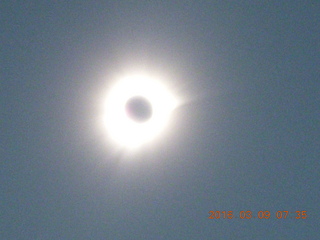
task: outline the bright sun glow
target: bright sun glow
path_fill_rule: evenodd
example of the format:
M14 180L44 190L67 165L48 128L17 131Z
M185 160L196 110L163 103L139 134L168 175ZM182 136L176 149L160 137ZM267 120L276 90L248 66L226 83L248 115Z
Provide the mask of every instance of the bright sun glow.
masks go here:
M106 104L105 122L109 136L119 145L131 149L136 148L146 143L151 141L161 133L167 125L172 111L177 107L177 100L161 82L149 77L140 75L135 75L124 78L115 84L108 94ZM144 97L151 104L152 110L152 116L147 120L143 122L136 121L129 117L125 107L128 100L136 96Z

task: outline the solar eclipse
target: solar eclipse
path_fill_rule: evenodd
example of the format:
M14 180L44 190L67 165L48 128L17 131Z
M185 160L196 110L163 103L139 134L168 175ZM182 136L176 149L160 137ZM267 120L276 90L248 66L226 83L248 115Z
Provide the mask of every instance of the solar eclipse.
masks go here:
M177 107L178 102L169 89L165 86L164 82L155 79L145 75L130 75L132 76L125 77L115 83L109 90L106 101L105 110L105 125L110 139L119 146L129 149L135 149L146 143L150 143L154 139L158 137L168 124L172 111Z

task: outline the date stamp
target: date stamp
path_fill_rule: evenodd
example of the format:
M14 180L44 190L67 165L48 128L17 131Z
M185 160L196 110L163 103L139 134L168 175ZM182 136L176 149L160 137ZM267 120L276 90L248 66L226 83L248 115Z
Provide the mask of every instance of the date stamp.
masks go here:
M304 219L308 218L307 211L276 211L271 213L270 211L259 211L255 212L251 211L241 211L237 212L233 211L209 211L209 215L208 218L211 219L273 219Z

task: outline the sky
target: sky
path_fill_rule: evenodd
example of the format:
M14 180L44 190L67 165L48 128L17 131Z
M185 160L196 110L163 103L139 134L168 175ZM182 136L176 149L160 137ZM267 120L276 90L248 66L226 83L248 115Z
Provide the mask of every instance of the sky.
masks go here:
M1 1L0 6L0 107L0 239L240 239L319 239L320 133L320 3L315 1L96 1ZM134 153L129 153L110 143L98 119L103 115L102 104L107 92L119 77L136 71L148 72L160 77L183 102L172 114L170 125L156 141L146 145ZM210 218L210 211L232 211L234 218ZM277 211L289 211L288 218L276 219ZM239 217L242 211L251 211L252 219ZM270 211L270 219L260 219L257 214ZM297 211L306 211L308 217L297 219Z

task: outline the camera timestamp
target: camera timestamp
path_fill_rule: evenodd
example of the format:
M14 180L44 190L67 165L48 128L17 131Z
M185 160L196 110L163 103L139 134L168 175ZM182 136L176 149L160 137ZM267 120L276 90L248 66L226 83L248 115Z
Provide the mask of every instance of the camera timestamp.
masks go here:
M237 212L233 211L209 211L209 215L208 218L211 219L271 219L269 218L278 219L304 219L308 218L307 211L277 211L273 212L269 211L258 211L256 212L248 210L249 211L241 211Z

